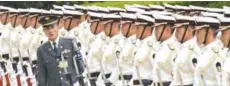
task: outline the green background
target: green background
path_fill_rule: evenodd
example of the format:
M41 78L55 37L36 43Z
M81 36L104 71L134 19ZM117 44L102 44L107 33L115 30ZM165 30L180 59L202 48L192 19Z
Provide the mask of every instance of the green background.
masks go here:
M213 7L222 8L224 6L230 6L230 2L228 1L0 1L0 5L9 6L9 7L18 8L28 8L32 7L37 8L48 9L52 8L53 3L54 4L59 5L67 4L65 5L70 5L77 4L87 6L91 5L95 5L104 7L111 6L115 7L119 7L123 8L124 6L124 4L139 4L143 5L156 4L163 5L161 4L166 3L174 5L186 5L184 6L193 5L207 7Z

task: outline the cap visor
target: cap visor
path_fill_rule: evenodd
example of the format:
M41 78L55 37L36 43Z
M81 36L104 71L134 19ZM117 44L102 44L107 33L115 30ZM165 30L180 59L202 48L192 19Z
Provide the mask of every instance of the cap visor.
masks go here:
M154 27L155 26L156 27L162 25L167 24L167 22L164 22L160 23L155 23Z
M193 30L197 30L207 27L209 27L209 25L204 25L200 26L195 26L195 29Z

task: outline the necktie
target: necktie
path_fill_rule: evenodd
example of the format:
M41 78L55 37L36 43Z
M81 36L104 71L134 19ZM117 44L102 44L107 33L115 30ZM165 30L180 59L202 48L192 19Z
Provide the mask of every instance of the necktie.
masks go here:
M55 54L57 54L57 51L56 42L53 42L53 45Z

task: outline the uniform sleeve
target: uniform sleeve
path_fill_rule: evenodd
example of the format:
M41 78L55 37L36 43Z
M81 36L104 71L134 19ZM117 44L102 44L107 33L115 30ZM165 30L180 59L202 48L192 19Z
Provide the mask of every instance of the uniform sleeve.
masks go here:
M46 79L47 74L46 76L46 70L43 58L44 58L41 53L40 47L37 51L38 61L38 77L37 78L38 82L38 86L46 86L47 81L46 83L47 80Z
M76 60L79 72L81 75L84 71L84 63L82 57L82 55L78 47L76 40L73 39L72 44L73 42L73 56L76 55L77 56L75 60Z

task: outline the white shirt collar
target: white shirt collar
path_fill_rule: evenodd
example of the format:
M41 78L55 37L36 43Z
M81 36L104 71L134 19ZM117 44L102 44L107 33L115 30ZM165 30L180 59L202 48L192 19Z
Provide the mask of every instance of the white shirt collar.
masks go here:
M59 35L55 41L56 43L56 47L58 47L59 41ZM50 45L51 43L52 48L54 48L53 43L53 41L49 40Z
M187 40L189 41L185 41L185 42L180 45L184 47L189 47L190 45L194 45L196 40L196 37L192 37L194 38Z
M205 48L211 48L215 46L222 48L223 43L222 45L219 39L215 39L214 41L205 46Z

